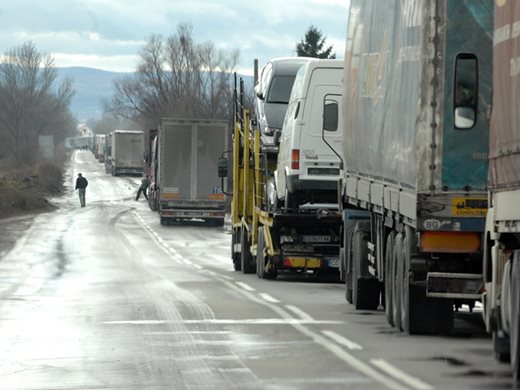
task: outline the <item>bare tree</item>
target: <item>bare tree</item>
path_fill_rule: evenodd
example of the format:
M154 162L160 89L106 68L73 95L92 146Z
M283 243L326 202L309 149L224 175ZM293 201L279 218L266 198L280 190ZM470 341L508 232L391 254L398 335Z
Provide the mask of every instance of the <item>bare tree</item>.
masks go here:
M192 37L192 26L188 23L179 24L176 34L164 40L161 36L152 35L140 51L140 61L135 74L116 80L114 84L116 92L111 100L105 106L105 110L127 118L137 119L142 123L157 124L161 117L172 116L214 118L228 117L232 100L232 73L238 61L238 51L229 53L216 49L212 42L196 43Z
M57 71L54 67L53 59L38 52L35 45L30 41L20 46L7 51L0 62L0 144L4 144L4 152L10 153L17 164L31 163L37 154L38 142L38 135L44 134L53 135L57 138L63 140L67 133L73 119L68 108L73 95L71 79L67 79L60 85L56 86Z

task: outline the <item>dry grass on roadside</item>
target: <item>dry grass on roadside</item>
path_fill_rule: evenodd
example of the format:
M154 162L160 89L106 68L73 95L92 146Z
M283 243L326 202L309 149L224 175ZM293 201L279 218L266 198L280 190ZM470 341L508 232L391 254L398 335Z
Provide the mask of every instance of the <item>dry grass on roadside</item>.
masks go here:
M58 194L63 190L63 178L62 169L50 163L41 163L30 167L11 169L7 168L0 163L0 218L3 218L28 212L36 212L49 210L53 207L47 202L46 197Z

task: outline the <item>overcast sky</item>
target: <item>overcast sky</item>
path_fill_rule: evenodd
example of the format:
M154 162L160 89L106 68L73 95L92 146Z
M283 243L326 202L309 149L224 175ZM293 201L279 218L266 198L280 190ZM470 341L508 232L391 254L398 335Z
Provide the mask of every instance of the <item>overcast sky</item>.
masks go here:
M295 46L311 24L320 29L326 38L326 45L332 45L338 58L343 58L346 34L348 0L113 0L0 0L0 53L30 40L36 44L38 50L53 56L58 67L85 66L114 71L134 71L139 49L150 34L160 34L165 37L174 34L180 22L192 22L193 36L197 42L211 41L219 48L230 51L238 48L240 52L239 71L251 74L253 59L258 58L261 65L271 58L282 56L295 55Z

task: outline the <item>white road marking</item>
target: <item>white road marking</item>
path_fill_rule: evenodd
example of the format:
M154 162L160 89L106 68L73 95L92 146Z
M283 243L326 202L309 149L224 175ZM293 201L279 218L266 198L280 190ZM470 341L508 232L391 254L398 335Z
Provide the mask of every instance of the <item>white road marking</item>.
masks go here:
M312 321L314 321L314 319L308 314L302 310L295 306L291 305L286 305L285 307L294 313L302 319Z
M107 321L103 324L112 325L147 325L173 323L195 324L199 323L255 325L262 325L283 324L292 326L301 333L307 336L353 368L375 381L390 389L403 390L407 388L402 384L404 383L414 389L421 390L429 390L433 387L401 371L380 359L370 359L371 363L381 369L386 375L378 371L368 364L345 351L340 345L347 346L344 342L353 343L346 339L342 340L331 336L334 332L321 331L335 341L332 341L309 328L305 325L326 324L346 324L346 321L325 321L315 320L309 315L297 307L286 304L286 308L301 318L294 318L286 311L274 304L263 296L268 294L260 294L263 300L250 293L257 290L247 284L242 282L229 283L235 278L211 271L208 273L229 287L239 290L252 301L269 307L275 312L279 314L281 318L263 319L244 319L240 320L222 319L190 320L178 321L154 320L119 321ZM153 229L147 229L155 236L164 249L164 242ZM358 344L354 343L349 345L353 346ZM400 382L393 380L397 378Z
M198 264L193 264L193 268L194 267L198 269L203 269L203 267Z
M371 359L370 362L377 367L391 376L401 381L411 387L418 390L428 390L433 389L433 387L417 378L413 377L394 366L382 359Z
M259 295L264 299L269 302L272 303L279 303L281 302L277 299L268 294L264 293L260 293Z
M159 336L170 335L184 335L188 334L199 335L227 335L233 332L229 331L195 331L183 330L181 331L173 331L169 332L165 331L147 332L143 332L143 334L148 335L155 335Z
M235 282L236 284L237 285L243 289L250 292L255 291L257 291L254 288L247 284L242 282Z
M350 354L333 342L305 326L310 322L301 320L301 322L292 322L289 324L302 334L306 336L332 353L341 360L353 368L358 371L387 388L397 390L403 390L408 389L403 384L396 381L390 377L381 373L366 363ZM280 307L269 303L260 299L255 295L248 292L243 292L243 295L247 297L252 301L261 304L270 308L284 319L293 319L287 311ZM234 284L221 279L221 282L231 288L236 290L240 289ZM216 277L218 279L220 275Z
M362 350L363 348L362 346L342 336L335 332L327 330L322 330L322 334L323 334L335 341L337 343L346 347L351 350Z
M132 320L110 321L104 321L103 324L110 325L151 325L174 324L214 324L237 325L288 325L309 324L342 325L347 324L343 321L323 320L308 320L292 318L267 318L263 319L211 319L189 320L172 321L168 320Z

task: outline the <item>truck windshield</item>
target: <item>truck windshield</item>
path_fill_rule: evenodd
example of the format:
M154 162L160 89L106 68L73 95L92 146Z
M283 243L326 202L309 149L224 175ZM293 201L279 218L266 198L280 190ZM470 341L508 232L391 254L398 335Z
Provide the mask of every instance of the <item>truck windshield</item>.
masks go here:
M294 84L295 76L274 76L271 83L268 94L267 99L267 103L277 103L288 104L293 84Z

